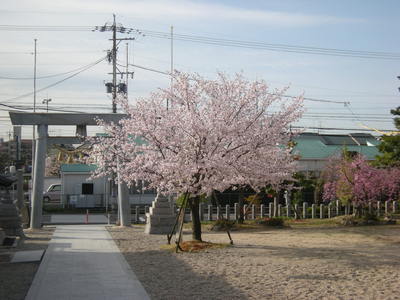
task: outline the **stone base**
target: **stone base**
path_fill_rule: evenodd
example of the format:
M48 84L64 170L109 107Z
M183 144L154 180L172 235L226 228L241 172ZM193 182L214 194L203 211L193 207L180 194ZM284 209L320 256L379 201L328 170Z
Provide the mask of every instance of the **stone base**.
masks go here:
M152 206L149 213L146 213L146 220L145 233L150 234L167 234L171 231L176 219L175 214L167 198L160 195L157 195L156 199L153 201Z

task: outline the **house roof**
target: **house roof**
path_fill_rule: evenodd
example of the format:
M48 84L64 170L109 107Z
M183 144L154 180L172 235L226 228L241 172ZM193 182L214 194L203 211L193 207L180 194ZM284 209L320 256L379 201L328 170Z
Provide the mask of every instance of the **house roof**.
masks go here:
M67 173L70 172L76 172L89 173L94 171L95 169L96 171L97 166L92 164L93 165L81 164L62 164L61 167L61 172Z
M327 135L315 133L303 133L295 138L296 145L294 148L293 153L300 155L300 159L326 159L335 155L340 155L343 149L345 148L349 151L359 152L369 160L374 160L375 156L379 154L379 152L376 146L380 143L375 137L369 134L355 133L344 135Z

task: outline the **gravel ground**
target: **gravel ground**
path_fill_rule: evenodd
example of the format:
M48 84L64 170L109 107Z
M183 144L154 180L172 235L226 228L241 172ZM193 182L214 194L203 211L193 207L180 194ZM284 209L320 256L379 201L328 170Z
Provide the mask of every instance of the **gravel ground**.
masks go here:
M158 235L147 235L143 233L144 228L138 225L128 228L110 227L109 231L127 260L152 299L341 299L345 300L356 299L400 299L400 225L387 226L343 227L334 228L298 227L287 229L275 229L260 231L233 232L234 246L194 253L174 253L161 247L166 244L166 237ZM203 240L214 242L227 243L228 239L225 233L203 233ZM190 240L190 235L186 231L185 240Z
M26 239L20 241L16 248L8 247L0 247L0 300L21 300L25 298L25 296L29 289L35 274L40 264L39 262L23 263L14 263L12 264L9 262L16 251L31 250L37 250L46 249L55 228L53 227L43 227L42 229L33 231L28 230L24 230L26 237Z

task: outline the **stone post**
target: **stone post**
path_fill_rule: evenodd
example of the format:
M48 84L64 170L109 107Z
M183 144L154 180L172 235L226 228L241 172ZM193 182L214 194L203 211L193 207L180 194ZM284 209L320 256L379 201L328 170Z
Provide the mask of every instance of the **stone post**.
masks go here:
M332 218L332 203L329 203L328 206L328 217L329 219Z
M314 219L316 216L316 208L315 204L312 204L312 218Z
M306 219L307 217L307 206L308 206L307 202L303 202L303 219Z
M372 203L370 200L368 203L368 210L369 214L372 214Z
M251 211L251 219L254 220L255 218L255 206L256 205L252 204Z
M282 205L280 204L278 204L278 217L281 217L282 215Z
M324 217L324 205L322 204L320 204L320 219L323 219Z
M260 218L264 218L265 216L265 206L266 205L262 204L260 206Z
M243 205L243 212L245 221L247 218L247 214L246 213L248 205L246 204Z
M385 201L385 215L387 215L389 211L389 201Z
M42 218L42 212L43 190L44 186L45 164L47 148L47 142L48 126L41 124L37 126L37 130L38 136L36 142L36 153L34 161L33 186L32 195L31 212L30 227L33 229L37 229L41 228Z
M349 213L349 206L347 203L345 206L345 215L348 215Z
M208 205L207 216L208 221L212 221L213 217L212 219L212 205Z
M234 219L237 220L238 220L239 216L239 205L238 203L234 203Z
M225 208L225 218L228 220L230 220L230 205L226 205Z
M294 215L295 219L298 219L299 218L298 213L298 204L295 204L294 207Z
M139 216L139 206L135 206L135 223L139 223L139 219L140 221Z
M340 214L340 200L336 200L336 216L339 216Z
M286 216L289 218L291 215L291 200L290 193L287 191L285 191L285 195L283 196L285 196L286 208Z
M392 204L392 211L394 215L397 211L397 201L393 201Z
M273 209L273 204L271 201L269 204L269 213L268 211L269 218L272 218L273 217L273 213L274 207Z
M220 220L221 218L221 209L220 205L217 205L217 220Z
M381 201L377 201L377 216L379 217L381 213L380 211L381 209Z

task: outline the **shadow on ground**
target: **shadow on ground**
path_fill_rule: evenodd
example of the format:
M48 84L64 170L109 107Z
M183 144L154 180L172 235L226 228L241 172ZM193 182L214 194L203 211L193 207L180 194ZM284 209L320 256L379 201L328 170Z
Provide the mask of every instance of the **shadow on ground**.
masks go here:
M178 259L176 255L167 251L144 251L142 252L127 252L123 253L125 257L131 265L135 273L152 299L178 299L249 299L243 292L231 285L220 276L210 274L202 276L194 272L189 265ZM165 278L165 272L160 272L160 270L168 270L168 278ZM177 255L192 255L187 253ZM212 282L212 288L208 285ZM178 291L179 296L176 296Z

